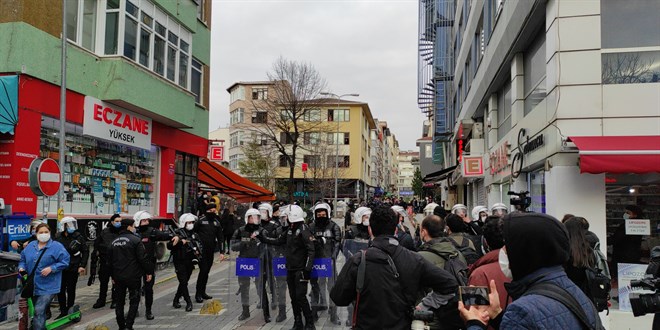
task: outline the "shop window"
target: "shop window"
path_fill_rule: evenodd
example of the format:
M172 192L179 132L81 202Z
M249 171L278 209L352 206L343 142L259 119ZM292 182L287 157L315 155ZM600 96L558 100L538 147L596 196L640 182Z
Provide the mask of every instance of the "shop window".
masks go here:
M196 213L196 201L198 188L197 171L197 167L199 163L199 158L189 154L178 152L176 153L175 168L175 191L177 216L184 213Z
M656 47L660 46L660 33L657 33L658 29L658 14L660 11L660 1L636 0L629 0L625 1L615 0L600 0L600 6L601 14L600 18L601 26L601 40L602 48Z
M156 196L154 192L154 173L157 173L157 148L153 147L149 150L144 150L82 136L82 126L66 123L66 140L65 165L63 169L64 192L66 200L63 207L66 214L110 214L118 212L132 214L140 210L154 211L154 203ZM42 120L40 156L59 159L59 120L45 116ZM55 204L58 197L54 196L49 199Z

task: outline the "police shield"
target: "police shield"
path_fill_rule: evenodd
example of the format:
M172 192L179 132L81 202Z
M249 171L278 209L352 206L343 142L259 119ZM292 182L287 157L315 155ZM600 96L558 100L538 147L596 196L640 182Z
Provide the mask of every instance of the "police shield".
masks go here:
M230 244L231 254L231 263L229 271L229 284L231 299L227 301L228 305L227 308L231 311L239 311L238 316L238 321L243 321L255 316L259 317L258 308L261 308L264 285L265 273L267 269L264 264L264 255L263 251L264 244L260 243L256 238L246 237L234 237Z

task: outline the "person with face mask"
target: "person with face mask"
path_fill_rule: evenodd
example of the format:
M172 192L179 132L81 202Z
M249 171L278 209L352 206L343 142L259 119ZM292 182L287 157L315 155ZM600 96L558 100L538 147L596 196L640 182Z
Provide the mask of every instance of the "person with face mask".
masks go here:
M195 230L199 235L204 251L202 251L202 259L200 260L199 271L196 286L195 302L201 303L205 300L213 298L206 293L206 287L208 280L208 275L213 264L213 258L216 251L221 249L224 241L223 232L219 217L216 212L217 205L213 203L206 204L206 212L195 223ZM221 253L221 261L225 257Z
M120 232L118 237L112 242L107 252L107 261L116 289L115 299L116 303L115 313L117 323L120 329L133 329L133 324L138 311L140 299L140 289L143 276L146 276L146 282L152 281L152 275L144 275L154 273L154 263L150 261L140 238L136 234L135 219L122 219ZM124 315L124 308L127 291L129 295L129 306L128 313Z
M261 230L261 214L258 209L250 208L245 212L245 220L246 224L235 231L232 237L232 250L239 252L239 258L250 258L257 259L261 258L263 251L259 241L254 235ZM250 284L251 278L246 276L239 276L238 281L242 307L242 313L238 318L239 322L250 317L250 303L249 299L250 293ZM263 276L258 276L255 280L256 288L259 298L266 298L261 300L264 319L266 323L270 322L270 312L267 297L264 297L265 293L265 288L263 284Z
M152 218L151 214L145 211L139 211L134 214L136 233L140 238L150 262L153 263L155 270L156 260L156 243L160 241L177 241L179 238L150 226L150 222ZM153 288L155 280L155 272L145 274L142 285L145 299L145 316L147 320L153 320L154 316L152 312L153 298ZM146 281L146 275L150 275L152 279L151 281Z
M508 212L508 208L505 204L501 203L495 203L491 208L491 214L494 216L504 217Z
M487 207L482 205L478 205L473 208L471 213L472 217L472 222L477 222L480 228L481 226L482 228L485 223L486 219L488 216L488 209Z
M200 243L198 235L194 230L194 224L197 220L196 216L190 213L185 213L180 216L178 224L178 229L174 230L177 238L179 239L168 242L167 247L172 251L171 253L175 269L176 276L179 283L173 302L173 308L181 308L180 298L184 298L186 305L185 311L189 312L193 310L193 304L188 289L188 283L194 268L195 261L201 251L196 250Z
M363 239L368 240L371 238L368 232L369 219L371 214L371 209L367 207L360 207L355 210L354 216L353 225L349 226L345 234L345 239Z
M50 303L54 295L60 292L62 277L62 271L70 266L70 256L66 249L62 244L51 239L51 231L49 225L42 223L36 226L36 240L29 243L22 252L18 267L19 273L32 274L34 279L34 294L31 301L34 305L34 316L31 327L35 330L41 330L45 329L46 316L46 310Z
M57 234L55 240L63 245L66 249L70 256L70 261L69 265L62 273L62 278L61 289L58 295L60 314L57 318L58 319L68 315L68 310L75 304L76 288L79 275L84 274L88 259L89 253L85 237L78 231L77 219L66 215L60 222L62 231Z
M271 301L270 305L273 310L277 307L275 300L275 279L273 275L273 256L275 252L271 246L262 247L262 256L263 264L267 267L264 274L265 278L263 282L264 285L268 285L271 295ZM273 221L274 213L274 207L269 203L261 203L258 207L261 217L261 228L271 233L274 233L279 225L279 221ZM265 294L260 298L267 299L267 295ZM261 302L259 302L257 308L261 308Z
M93 307L95 309L101 308L106 305L106 301L108 288L108 284L110 280L110 270L107 265L107 252L113 240L118 237L121 226L122 217L118 214L111 215L111 217L107 227L103 229L94 242L94 247L91 254L90 275L87 285L90 286L94 283L98 273L99 285L100 285L99 296ZM113 283L111 291L111 308L115 309L115 301L114 297L115 287Z
M36 240L36 227L43 222L39 220L32 220L30 224L30 237L20 240L15 240L10 242L10 245L12 249L16 250L16 252L20 254L25 247L31 242Z
M396 236L400 243L402 247L412 251L416 251L415 244L409 229L405 224L405 222L408 218L408 214L403 207L398 205L395 205L390 208L397 214L399 222L397 228L398 228ZM413 221L413 224L416 229L416 225Z
M459 301L459 310L466 321L468 330L485 329L490 322L494 328L507 329L601 329L600 317L589 298L568 278L562 266L569 260L570 252L568 233L562 224L552 216L535 213L513 213L505 216L502 223L505 246L499 251L499 267L505 276L513 280L504 286L514 302L506 306L502 306L499 297L500 293L494 280L490 281L490 306L465 306ZM576 306L575 311L567 306Z
M461 218L465 224L466 230L464 231L470 235L478 236L482 235L482 231L480 225L476 220L472 221L469 216L467 207L463 204L455 204L452 208L451 213L455 214ZM480 244L479 245L480 248Z
M315 320L319 319L318 318L317 312L328 309L328 303L330 304L329 311L331 322L336 325L340 325L336 306L328 299L327 294L333 287L336 276L336 259L338 254L342 236L341 229L337 224L330 219L331 209L329 205L325 203L315 205L313 212L314 222L309 226L316 239L315 252L315 258L331 258L333 277L328 277L312 278L310 282L312 290L311 295L312 312Z
M286 291L287 285L286 276L274 276L274 282L275 291L272 295L271 309L279 308L279 312L275 322L281 322L286 320ZM269 222L275 226L268 226L262 229L261 233L265 236L273 238L280 237L284 232L288 230L288 217L286 211L280 211L282 210L286 210L286 206L281 206L275 205L273 208L273 219ZM268 250L272 257L273 258L285 258L286 247L279 245L268 245Z

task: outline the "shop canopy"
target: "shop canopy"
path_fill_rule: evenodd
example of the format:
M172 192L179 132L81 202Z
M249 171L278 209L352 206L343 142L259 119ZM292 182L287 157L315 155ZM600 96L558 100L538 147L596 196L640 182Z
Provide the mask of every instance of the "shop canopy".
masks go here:
M660 136L577 136L568 138L578 147L580 158L580 169L581 173L635 173L639 174L646 173L660 172Z
M422 181L426 183L434 183L445 178L449 175L455 170L457 166L453 166L434 172L430 173L425 176Z
M276 199L274 193L260 186L222 166L205 158L198 164L198 179L199 181L212 187L242 203L248 202L267 201L272 201Z

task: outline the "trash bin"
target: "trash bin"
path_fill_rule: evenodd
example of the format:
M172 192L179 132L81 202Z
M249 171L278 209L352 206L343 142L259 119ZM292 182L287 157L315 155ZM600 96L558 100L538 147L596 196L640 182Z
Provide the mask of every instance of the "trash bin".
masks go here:
M17 290L19 284L18 277L18 264L20 260L20 255L16 253L12 253L0 251L0 323L9 319L16 319L18 316L18 307L16 303L18 299Z

